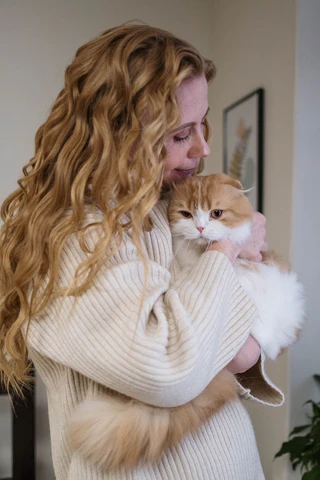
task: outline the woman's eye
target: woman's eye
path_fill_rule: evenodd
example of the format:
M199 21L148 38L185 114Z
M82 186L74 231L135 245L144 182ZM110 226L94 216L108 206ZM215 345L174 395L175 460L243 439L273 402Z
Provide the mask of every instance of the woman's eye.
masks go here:
M223 212L222 210L212 210L211 213L211 217L213 218L217 218L221 217L221 216Z
M188 218L192 218L192 214L190 212L186 211L182 211L180 212L183 217Z
M177 135L173 137L174 142L178 142L176 143L182 142L188 140L190 136L190 132L188 133L184 136L177 136Z

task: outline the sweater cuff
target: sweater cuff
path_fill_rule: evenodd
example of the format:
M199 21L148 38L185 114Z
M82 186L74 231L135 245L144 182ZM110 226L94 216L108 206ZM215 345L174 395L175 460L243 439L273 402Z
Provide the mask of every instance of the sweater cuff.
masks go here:
M238 387L238 392L241 397L250 400L256 401L263 404L276 407L280 406L284 403L285 399L284 395L281 391L269 378L266 373L264 368L265 356L264 352L261 349L261 356L256 364L244 373L238 374L236 376Z

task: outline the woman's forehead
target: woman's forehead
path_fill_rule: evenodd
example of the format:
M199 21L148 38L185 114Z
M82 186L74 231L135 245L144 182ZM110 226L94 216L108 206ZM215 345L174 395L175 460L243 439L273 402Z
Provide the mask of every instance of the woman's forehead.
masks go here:
M204 75L203 75L184 80L177 90L177 98L180 114L180 125L191 122L197 122L203 118L207 112L208 108L208 85Z

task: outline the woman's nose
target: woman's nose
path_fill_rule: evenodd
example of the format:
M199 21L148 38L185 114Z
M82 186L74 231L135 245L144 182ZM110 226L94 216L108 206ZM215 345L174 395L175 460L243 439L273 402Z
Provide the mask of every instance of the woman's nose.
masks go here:
M189 157L192 158L201 157L205 157L209 156L210 152L210 149L204 137L202 132L201 132L194 138L194 142L189 151Z
M204 139L203 146L203 151L201 155L201 157L206 157L210 155L210 149L208 144L204 138L203 141Z

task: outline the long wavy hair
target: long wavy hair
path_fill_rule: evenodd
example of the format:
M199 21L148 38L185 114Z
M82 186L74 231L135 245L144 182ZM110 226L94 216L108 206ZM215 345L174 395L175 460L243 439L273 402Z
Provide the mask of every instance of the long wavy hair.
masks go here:
M60 256L70 234L77 233L80 247L89 255L76 271L74 283L64 294L79 295L87 289L104 261L118 249L125 232L129 232L139 252L143 253L140 241L141 230L153 228L148 214L159 198L166 155L164 140L167 133L179 124L179 113L176 97L177 88L185 79L204 74L208 82L215 76L215 68L212 62L203 58L193 46L163 30L149 26L127 24L110 29L78 49L74 59L65 71L65 84L54 103L47 119L37 132L35 140L35 155L23 169L23 176L18 181L19 188L7 197L1 208L2 225L0 237L0 369L2 382L19 394L30 378L24 326L27 332L30 319L44 310L50 296L57 293L54 288L57 279ZM89 249L84 239L86 229L98 227L104 232L93 249ZM88 206L98 207L102 213L102 222L84 223ZM205 124L205 138L209 137L209 125Z

